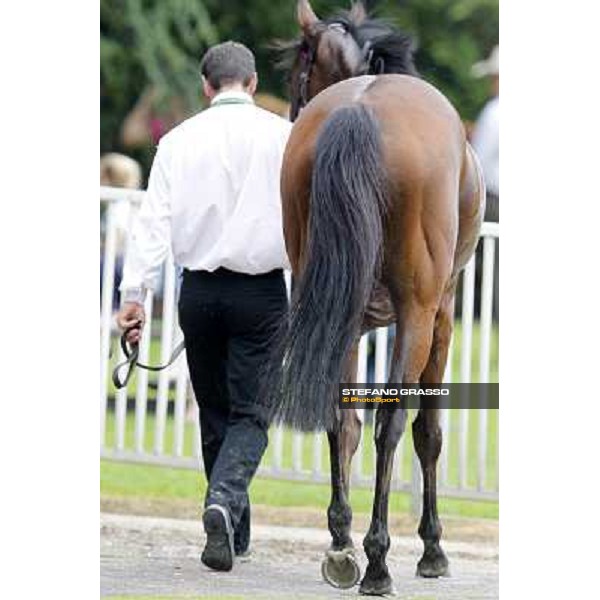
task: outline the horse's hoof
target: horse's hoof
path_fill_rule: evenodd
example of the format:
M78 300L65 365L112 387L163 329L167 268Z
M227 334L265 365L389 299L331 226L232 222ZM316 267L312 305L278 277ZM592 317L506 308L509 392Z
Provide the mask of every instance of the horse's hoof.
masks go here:
M369 579L366 575L361 584L359 590L359 594L366 595L380 596L393 594L392 578L388 575L381 579Z
M328 550L325 558L322 563L321 568L322 575L325 581L334 587L340 589L347 589L356 585L360 578L360 569L354 556L352 547L340 551Z
M417 564L417 575L426 578L433 578L449 576L449 562L442 549L439 546L426 549L422 557Z

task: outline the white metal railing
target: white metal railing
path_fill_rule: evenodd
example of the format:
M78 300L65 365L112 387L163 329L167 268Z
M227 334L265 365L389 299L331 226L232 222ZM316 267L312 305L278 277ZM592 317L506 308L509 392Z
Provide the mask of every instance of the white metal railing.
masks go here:
M126 252L116 215L120 202L135 206L143 200L145 192L100 187L100 200L105 209L101 306L100 382L100 422L101 456L109 459L167 465L197 469L201 465L199 428L195 403L188 395L188 376L185 357L157 376L139 369L125 390L115 391L110 380L110 371L116 362L122 360L120 352L109 358L111 344L115 349L117 335L113 322L113 300L117 254ZM485 409L475 410L442 410L441 424L444 441L439 462L439 495L496 500L498 496L497 414ZM492 222L482 226L483 250L479 328L475 328L475 258L468 263L462 279L461 341L452 340L444 381L451 382L453 360L457 365L460 382L473 381L472 363L478 364L477 377L480 382L490 382L493 323L492 318L495 252L495 241L499 236L499 226ZM306 435L274 427L271 432L269 447L259 471L262 475L286 479L324 482L329 480L328 450L324 434ZM140 343L140 361L165 362L173 346L182 336L177 320L176 299L176 270L172 260L166 260L160 298L149 292L145 305L147 320ZM387 381L391 328L379 328L369 338L366 334L360 340L357 381L368 381L368 366L372 365L373 381ZM392 483L394 489L412 492L415 500L420 486L420 470L412 448L410 426L398 446ZM353 462L353 485L372 486L375 469L375 452L369 436L364 432ZM479 352L477 358L472 355L478 330ZM374 344L374 353L369 355L369 343Z

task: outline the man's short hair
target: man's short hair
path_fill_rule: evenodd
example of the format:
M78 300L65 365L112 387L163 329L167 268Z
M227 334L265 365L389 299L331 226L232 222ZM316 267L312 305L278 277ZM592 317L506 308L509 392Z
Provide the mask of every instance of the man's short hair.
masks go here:
M247 86L256 70L255 58L252 52L243 44L232 41L228 41L212 47L207 51L202 59L200 66L201 73L215 90L219 90L224 85L230 85L234 83L241 83Z

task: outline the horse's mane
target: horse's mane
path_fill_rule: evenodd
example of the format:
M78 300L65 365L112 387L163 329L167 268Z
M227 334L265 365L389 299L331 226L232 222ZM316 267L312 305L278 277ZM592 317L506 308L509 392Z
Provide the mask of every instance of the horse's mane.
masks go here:
M345 11L324 21L327 25L339 23L344 26L353 37L361 49L370 41L373 52L371 65L376 65L379 59L383 60L383 73L390 73L418 75L413 58L415 47L412 36L379 19L368 18L359 23L354 19L351 12Z
M370 65L373 73L392 73L419 76L418 72L414 64L415 45L412 36L382 20L373 18L357 19L350 10L342 12L323 21L326 25L341 24L355 40L360 48L364 48L367 42L371 43L372 54ZM289 71L293 66L303 41L302 37L289 41L277 41L272 47L279 53L278 67Z

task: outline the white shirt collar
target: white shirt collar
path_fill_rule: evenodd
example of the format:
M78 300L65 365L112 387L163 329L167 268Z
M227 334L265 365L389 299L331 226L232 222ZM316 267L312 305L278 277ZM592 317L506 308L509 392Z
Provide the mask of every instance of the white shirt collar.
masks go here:
M249 102L255 104L252 96L242 91L232 90L230 91L224 91L218 94L213 98L211 102L211 106L218 102L226 100L240 100Z

